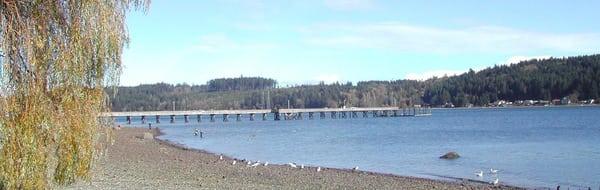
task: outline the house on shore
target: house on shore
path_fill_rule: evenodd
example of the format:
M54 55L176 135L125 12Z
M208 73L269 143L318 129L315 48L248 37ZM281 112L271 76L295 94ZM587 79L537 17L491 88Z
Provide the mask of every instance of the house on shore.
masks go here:
M571 104L571 99L570 101L569 97L564 97L562 98L560 103L562 104L560 105L566 105Z

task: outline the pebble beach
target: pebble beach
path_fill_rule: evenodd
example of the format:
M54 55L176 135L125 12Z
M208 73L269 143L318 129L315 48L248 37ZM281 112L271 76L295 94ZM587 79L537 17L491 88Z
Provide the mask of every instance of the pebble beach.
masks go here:
M520 189L522 188L503 185L494 185L465 180L436 180L376 173L349 169L322 168L318 172L316 167L293 168L287 165L278 165L270 164L266 166L262 163L255 166L249 166L245 160L231 158L199 150L190 149L153 138L160 135L160 130L155 128L151 130L140 128L123 128L114 130L114 142L98 160L95 164L91 180L65 187L69 189ZM149 138L148 133L152 134Z

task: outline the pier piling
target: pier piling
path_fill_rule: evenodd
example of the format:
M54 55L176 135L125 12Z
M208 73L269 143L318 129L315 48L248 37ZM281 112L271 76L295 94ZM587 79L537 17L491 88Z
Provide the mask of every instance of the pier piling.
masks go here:
M229 121L229 115L236 114L236 121L241 121L243 116L247 113L250 121L254 121L257 114L262 114L262 120L267 120L268 114L272 113L275 121L283 120L302 120L307 115L310 120L315 119L317 113L321 119L326 119L328 114L332 120L342 118L346 119L353 118L358 118L361 112L363 118L368 118L370 113L374 117L389 117L412 116L426 116L431 115L431 108L427 107L404 107L406 108L392 107L358 108L353 107L351 108L315 108L299 109L245 110L203 110L181 111L160 111L138 112L112 112L102 113L101 117L125 117L127 124L131 124L133 117L140 117L142 125L146 123L149 116L155 116L156 123L160 123L160 116L170 116L170 123L175 123L175 116L182 116L185 123L189 123L189 115L196 115L198 123L200 123L203 115L209 116L210 122L215 122L215 115L222 115L224 123Z

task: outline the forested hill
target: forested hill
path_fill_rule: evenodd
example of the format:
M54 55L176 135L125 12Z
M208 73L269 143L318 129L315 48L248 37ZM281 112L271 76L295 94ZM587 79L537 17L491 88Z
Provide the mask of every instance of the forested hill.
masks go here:
M478 72L470 71L464 74L457 76L434 80L426 90L423 98L424 102L436 105L451 103L458 106L463 106L470 103L476 105L482 105L499 100L515 101L516 100L548 100L557 99L568 96L573 100L595 99L600 97L600 55L594 55L565 58L554 58L543 60L532 60L509 66L505 65L486 69Z
M172 110L174 106L180 109L198 109L203 108L208 109L218 105L220 100L219 96L229 96L225 92L230 91L229 95L237 94L240 91L247 91L273 89L278 83L273 79L258 77L241 77L237 78L223 78L210 80L204 85L196 85L180 84L174 85L163 83L141 85L133 87L118 87L115 94L112 88L107 88L107 94L113 95L111 99L112 111L119 111L144 110ZM219 105L218 108L230 107L229 103L224 105ZM214 101L211 97L219 99Z
M385 81L367 81L358 83L305 85L285 88L276 88L276 80L257 77L246 77L210 80L206 85L172 85L163 83L130 87L119 87L115 97L111 101L113 111L138 111L161 110L218 109L247 109L281 107L287 107L288 102L294 108L348 107L387 106L409 106L415 104L429 104L435 106L450 104L457 106L473 105L480 106L499 100L549 100L567 97L573 100L596 99L600 98L600 55L526 61L518 64L497 66L476 72L472 70L457 76L434 78L424 81L407 80Z
M258 77L243 77L238 78L228 78L214 79L209 81L206 86L209 92L220 91L243 90L254 90L274 88L276 87L277 83L274 79L270 79Z
M377 81L361 82L356 85L351 83L341 84L337 83L331 84L306 85L286 88L274 88L243 90L211 91L207 85L188 85L184 84L172 85L163 83L148 85L142 85L134 87L118 87L116 95L111 99L112 111L138 111L161 110L174 110L206 109L264 109L278 107L287 107L288 99L291 107L304 108L340 107L344 105L365 107L370 106L379 106L420 104L425 82L411 81L412 80L401 80L397 81ZM107 89L109 94L114 94L111 89Z

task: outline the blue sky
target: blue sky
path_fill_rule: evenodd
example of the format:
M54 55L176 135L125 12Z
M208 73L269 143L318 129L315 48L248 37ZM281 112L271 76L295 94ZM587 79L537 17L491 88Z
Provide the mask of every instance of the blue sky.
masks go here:
M510 0L496 1L426 1L330 0L304 0L300 1L270 0L153 0L148 13L132 12L127 19L131 40L123 55L124 68L120 84L128 86L161 82L172 83L203 84L214 78L245 76L258 76L274 78L284 85L339 81L417 79L461 73L471 68L477 70L498 64L506 64L532 58L559 57L599 53L600 47L600 11L596 10L600 5L597 1Z

